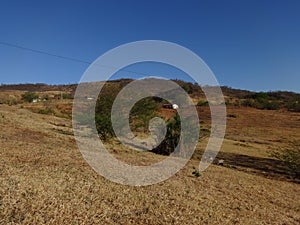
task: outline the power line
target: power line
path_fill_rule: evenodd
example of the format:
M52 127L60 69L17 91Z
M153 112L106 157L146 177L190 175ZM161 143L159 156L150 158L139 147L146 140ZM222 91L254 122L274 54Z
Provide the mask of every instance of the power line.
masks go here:
M23 50L30 51L32 52L41 54L46 55L63 59L77 62L87 64L91 64L91 62L86 61L79 59L69 57L51 53L44 51L34 49L18 45L5 42L0 41L0 44L3 45L10 47L17 48Z
M45 55L58 58L75 62L80 63L87 64L89 65L93 63L85 60L60 55L44 51L26 47L19 45L14 44L6 42L0 41L0 44L6 46L19 49L22 50L29 51L31 52ZM125 69L121 69L118 71L125 71L123 72L133 73L138 75L149 76L149 74L142 73ZM106 65L95 64L95 65L112 69L117 69L117 68L112 66Z

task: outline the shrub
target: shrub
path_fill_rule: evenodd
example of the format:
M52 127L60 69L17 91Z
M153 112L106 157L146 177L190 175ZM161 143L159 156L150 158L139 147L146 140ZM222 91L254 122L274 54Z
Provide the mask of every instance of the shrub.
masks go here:
M256 109L255 101L252 99L244 99L246 100L242 101L241 105L245 107L255 107Z
M275 157L275 158L284 162L287 168L291 174L292 175L297 178L300 178L300 144L295 144L293 148L288 148L281 150L273 151L271 154L271 156Z
M18 103L16 99L8 99L10 100L7 100L4 102L10 106L15 105L19 104Z
M298 100L291 101L286 104L287 109L290 111L300 112L300 99Z
M242 102L242 106L249 107L257 108L258 109L275 110L279 109L280 108L280 104L279 101L273 100L272 101L265 98L257 98L257 97L253 99L246 99Z
M73 96L71 94L67 93L63 93L61 97L64 99L73 99Z
M46 115L54 114L54 110L50 108L42 108L44 109L39 109L38 112L40 114L48 114Z
M119 91L118 89L110 88L106 86L104 86L101 93L98 98L97 100L95 112L95 118L93 118L95 120L96 126L97 132L98 130L99 137L105 141L109 140L110 138L114 137L113 126L112 128L111 117L111 111L114 100ZM86 118L90 121L91 118Z
M27 92L22 95L22 100L23 100L27 102L31 102L35 99L39 98L39 95L37 93L33 92Z
M74 97L72 94L68 93L59 93L61 94L56 94L54 95L54 99L58 99L56 100L61 99L73 99ZM50 97L46 95L44 99L48 100L49 98Z
M198 100L197 106L208 106L208 104L209 106L208 101L204 101L200 100L199 102Z
M99 96L97 100L95 112L96 114L95 118L96 126L99 135L102 140L107 141L115 136L112 125L111 120L111 112L113 103L117 95L121 89L123 84L120 86L113 83L109 83L103 87ZM150 119L154 116L156 111L158 107L157 98L155 100L153 97L149 97L140 100L133 106L130 112L130 116L129 116L131 128L135 130L142 128L145 133L147 131ZM120 109L121 114L122 109Z
M110 114L105 114L101 115L97 114L95 116L96 128L101 139L105 141L106 141L113 137L114 135L113 127L112 126L111 121Z
M173 119L168 121L167 124L167 130L165 138L159 146L152 150L155 153L165 155L170 155L175 149L179 142L181 129L181 123L179 115L176 113Z
M230 118L236 118L238 117L234 114L228 114L227 116Z
M182 87L188 94L192 94L193 92L192 84L190 83L185 83Z
M199 171L197 170L195 170L191 173L196 177L200 177L201 175Z
M266 102L263 106L263 109L272 110L278 110L280 107L280 103L277 101L270 101Z
M193 170L192 174L196 177L200 177L201 175L199 170L197 169L195 169L197 168L193 166Z
M49 100L50 98L48 94L44 95L42 98L45 100Z
M269 95L267 93L263 92L259 92L254 94L251 96L253 99L269 99Z
M132 108L130 112L130 120L138 125L137 128L139 127L143 128L143 132L147 132L149 125L149 123L150 119L157 115L156 112L158 107L158 103L151 97L147 97L147 98L142 99L135 104Z

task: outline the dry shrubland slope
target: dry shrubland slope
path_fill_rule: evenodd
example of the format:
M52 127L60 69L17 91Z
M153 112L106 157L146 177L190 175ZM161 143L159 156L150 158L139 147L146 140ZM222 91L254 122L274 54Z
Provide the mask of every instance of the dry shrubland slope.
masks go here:
M7 104L0 104L0 224L198 224L300 224L300 186L298 181L289 176L281 162L271 157L270 151L289 146L300 139L300 113L284 110L261 110L253 108L231 105L227 108L228 122L225 140L217 159L224 159L224 165L213 164L197 178L193 173L197 167L208 136L203 136L193 157L185 167L173 177L159 184L143 187L133 187L116 184L98 175L87 163L80 154L73 136L72 123L69 117L72 104L72 99L54 100L50 102ZM146 165L152 162L161 160L165 157L149 152L139 152L128 149L112 141L108 145L117 158L133 164ZM209 132L210 115L208 106L198 107L203 132ZM23 90L6 90L1 93L11 91L19 96ZM160 113L169 114L168 110ZM51 111L39 110L46 109Z

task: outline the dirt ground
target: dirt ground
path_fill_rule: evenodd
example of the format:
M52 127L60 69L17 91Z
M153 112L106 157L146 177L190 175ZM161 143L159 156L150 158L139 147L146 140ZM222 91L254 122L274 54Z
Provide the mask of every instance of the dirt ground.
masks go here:
M176 175L164 182L146 187L133 187L116 184L98 175L83 159L77 147L72 133L71 120L33 112L18 105L0 105L0 224L198 224L300 224L300 186L281 173L280 163L269 157L269 151L288 145L290 141L300 140L300 114L282 111L266 111L242 108L228 108L228 114L236 115L228 118L227 135L218 158L225 159L227 166L212 165L198 177L192 174L199 163L200 154L205 146L205 139L200 143L192 160ZM161 160L163 157L152 153L131 151L111 143L112 150L117 158L137 165ZM209 117L203 108L202 128L209 127Z

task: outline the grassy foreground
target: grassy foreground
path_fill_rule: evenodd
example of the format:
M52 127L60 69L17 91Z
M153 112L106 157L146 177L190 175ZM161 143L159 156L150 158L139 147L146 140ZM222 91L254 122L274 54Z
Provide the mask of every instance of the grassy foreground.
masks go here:
M225 158L233 167L212 165L199 177L195 177L192 173L199 162L197 153L184 169L168 180L160 184L144 187L132 187L115 184L103 178L91 169L81 156L72 135L71 120L37 113L17 106L0 105L0 224L198 224L300 224L300 185L280 176L268 176L266 170L241 164L244 160ZM227 135L221 153L224 157L229 154L249 156L259 159L268 159L267 149L273 149L274 143L284 146L286 138L297 139L299 134L299 114L264 111L253 109L229 109L228 113L235 114L237 118L229 118ZM151 153L130 151L112 143L112 150L117 158L135 164L143 165L160 160L164 157ZM260 125L273 115L274 122L257 131L255 127ZM246 115L257 119L247 125ZM253 161L250 165L256 165L259 161ZM204 142L199 144L198 149L202 148Z

